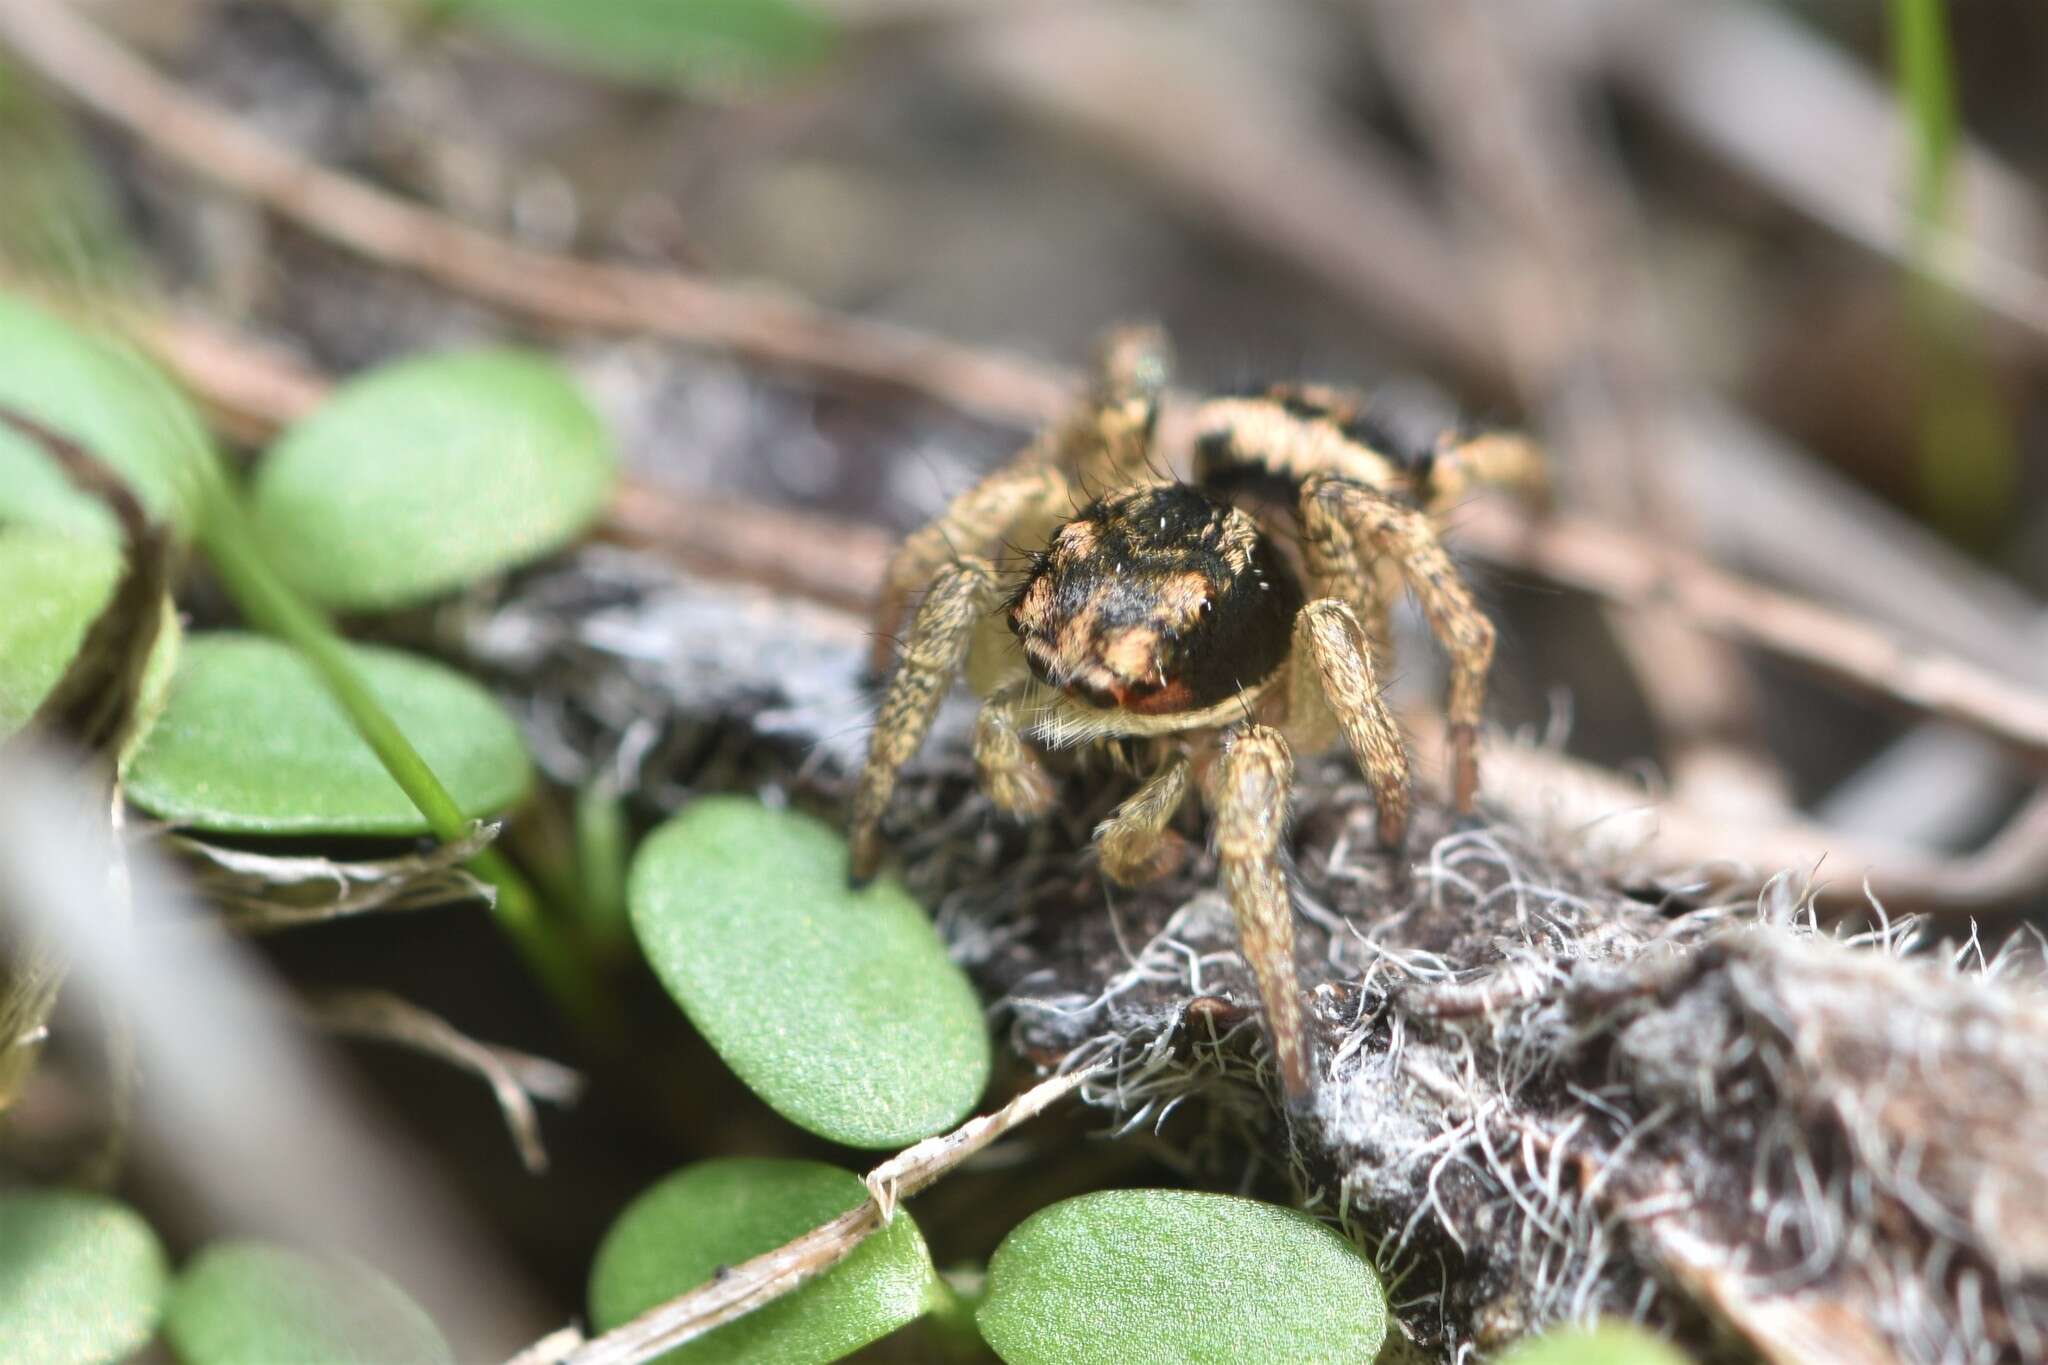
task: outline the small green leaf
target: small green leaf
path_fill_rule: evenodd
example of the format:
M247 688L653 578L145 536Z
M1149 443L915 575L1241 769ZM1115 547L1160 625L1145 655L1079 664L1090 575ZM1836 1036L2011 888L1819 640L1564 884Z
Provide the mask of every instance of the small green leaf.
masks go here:
M1374 1268L1353 1246L1321 1224L1292 1209L1229 1196L1162 1190L1121 1190L1075 1197L1042 1210L1012 1231L995 1253L978 1321L990 1346L1010 1365L1086 1365L1090 1362L1273 1362L1277 1365L1371 1362L1385 1337L1386 1305Z
M106 540L34 525L0 526L0 737L13 733L26 722L63 675L90 626L110 596L122 562L118 545Z
M0 404L23 412L78 442L130 481L138 497L153 514L188 532L196 526L203 466L214 457L197 414L161 371L134 350L84 331L21 298L0 291ZM0 427L0 521L25 521L116 537L112 517L97 500L75 488L38 445L11 429Z
M723 89L740 87L815 63L829 52L834 30L824 17L794 0L447 0L449 8L473 17L538 50L605 76L628 81Z
M163 1308L167 1276L165 1254L154 1232L129 1207L100 1196L64 1191L28 1191L0 1194L0 1365L108 1365L128 1358L150 1341Z
M37 525L0 525L0 740L21 729L61 679L92 624L108 602L120 570L122 555L114 543L94 536ZM163 621L144 678L144 712L153 714L162 697L177 653L179 630L175 612L166 599Z
M946 1130L969 1112L986 1086L992 1057L981 1007L965 975L951 962L924 912L891 879L851 891L844 840L818 821L736 797L699 800L647 837L630 872L628 896L635 936L658 975L693 1023L745 1083L781 1114L812 1132L855 1147L894 1147Z
M349 383L283 437L257 470L253 497L256 519L281 568L306 594L341 610L381 610L420 603L547 554L575 538L600 513L615 477L615 455L604 427L566 376L546 358L514 351L486 350L419 357L382 368Z
M1499 1359L1499 1365L1689 1365L1689 1357L1668 1343L1631 1323L1605 1320L1592 1329L1560 1329L1519 1343Z
M641 1194L614 1223L600 1247L591 1274L590 1309L594 1327L609 1330L715 1276L720 1270L774 1249L860 1204L868 1194L856 1175L822 1163L776 1159L730 1158L700 1162L678 1171ZM868 1238L837 1266L792 1293L659 1358L663 1363L818 1365L840 1359L923 1315L934 1276L923 1237L909 1216L899 1210L889 1226Z
M175 824L205 831L248 834L418 835L429 827L300 656L283 643L253 635L219 631L187 639L163 712L129 767L128 796L137 806ZM449 789L464 814L477 819L503 810L523 799L531 769L514 722L488 694L466 678L428 660L381 648L357 646L351 650L371 690Z
M290 1248L258 1242L227 1242L209 1246L183 1271L171 1296L165 1322L165 1335L183 1365L276 1365L286 1361L315 1365L452 1365L453 1353L426 1311L380 1273L356 1261L313 1256Z

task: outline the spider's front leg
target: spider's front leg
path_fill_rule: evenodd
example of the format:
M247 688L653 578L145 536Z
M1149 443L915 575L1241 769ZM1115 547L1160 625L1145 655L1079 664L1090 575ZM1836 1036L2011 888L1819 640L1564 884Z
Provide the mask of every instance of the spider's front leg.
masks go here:
M1382 848L1397 851L1405 842L1410 810L1410 771L1405 745L1375 674L1372 651L1350 606L1334 597L1309 602L1296 617L1290 718L1305 718L1321 707L1333 714L1360 769L1373 787L1377 811L1377 833Z
M1069 496L1068 480L1032 448L955 497L938 518L913 532L894 553L887 568L875 616L875 630L870 665L876 675L886 670L898 631L915 594L933 584L937 574L960 556L984 556L1019 522L1044 509L1064 506Z
M913 620L898 665L883 700L853 804L851 875L856 884L869 880L879 867L882 851L880 827L901 770L925 740L939 706L962 667L978 622L995 607L1000 591L996 569L984 559L968 558L946 565L938 573Z
M1280 854L1280 840L1287 818L1293 768L1291 753L1278 731L1254 724L1233 736L1216 769L1210 803L1216 817L1218 852L1243 951L1257 981L1285 1093L1294 1101L1309 1095L1312 1053L1295 961L1292 910Z
M1477 741L1487 677L1495 646L1495 628L1469 595L1426 514L1375 489L1342 479L1314 477L1305 484L1302 495L1302 525L1312 545L1328 545L1333 556L1346 540L1364 543L1374 554L1393 559L1418 597L1431 628L1450 656L1451 674L1447 711L1452 751L1454 804L1462 814L1473 813L1477 791Z

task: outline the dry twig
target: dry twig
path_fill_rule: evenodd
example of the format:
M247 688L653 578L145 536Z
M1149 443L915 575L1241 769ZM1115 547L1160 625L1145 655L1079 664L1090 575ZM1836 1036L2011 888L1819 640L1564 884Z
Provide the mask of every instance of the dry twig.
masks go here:
M1084 1069L1045 1080L994 1113L971 1119L953 1132L915 1144L877 1167L864 1178L870 1197L854 1208L786 1244L731 1268L727 1273L646 1312L625 1325L587 1342L577 1342L564 1333L555 1333L513 1358L507 1365L635 1365L683 1345L787 1293L837 1264L892 1219L897 1202L926 1188L986 1146L1080 1088L1092 1073Z
M545 1171L548 1163L533 1102L536 1097L557 1104L572 1104L582 1092L581 1075L557 1062L508 1048L478 1042L436 1015L387 992L366 990L321 992L307 999L302 1011L309 1024L334 1034L391 1043L411 1048L480 1076L490 1087L524 1166L534 1175Z
M904 328L829 312L787 295L712 282L676 272L588 263L520 246L321 166L265 138L216 107L187 93L76 15L68 5L47 0L0 0L0 36L46 79L195 173L241 192L324 239L545 323L645 332L731 350L758 362L783 366L841 383L915 394L998 420L1037 424L1064 409L1073 391L1060 372Z

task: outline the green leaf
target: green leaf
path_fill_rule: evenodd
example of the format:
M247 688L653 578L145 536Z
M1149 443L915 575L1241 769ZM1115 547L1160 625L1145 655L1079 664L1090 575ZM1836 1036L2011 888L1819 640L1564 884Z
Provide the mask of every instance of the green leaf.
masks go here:
M29 1191L0 1194L0 1365L106 1365L129 1358L151 1339L163 1307L167 1276L165 1254L154 1232L131 1209L106 1197L65 1191Z
M128 797L139 807L178 825L211 832L249 834L415 835L427 832L427 823L354 729L308 665L290 647L265 637L220 631L187 639L164 710L128 770ZM516 805L528 789L531 771L518 730L500 706L475 683L433 662L388 649L354 645L350 651L373 693L443 781L466 817L480 818Z
M692 1164L654 1185L631 1204L609 1230L597 1254L591 1275L589 1311L598 1331L611 1330L652 1307L713 1278L718 1271L778 1247L860 1204L868 1194L856 1175L818 1162L730 1157ZM659 1358L668 1363L809 1365L838 1360L923 1315L935 1276L923 1238L910 1217L899 1210L890 1225L867 1239L837 1266L786 1296Z
M1169 1190L1121 1190L1071 1198L1034 1214L1010 1233L991 1261L987 1296L977 1316L988 1343L1009 1365L1086 1365L1090 1362L1273 1362L1277 1365L1372 1361L1385 1336L1386 1306L1376 1273L1360 1252L1327 1227L1294 1210L1240 1198Z
M830 51L834 29L824 17L794 0L447 0L447 8L489 25L539 51L602 75L628 81L721 89L741 87L816 63Z
M855 1147L895 1147L950 1128L969 1112L986 1086L992 1056L981 1007L964 974L951 961L924 913L893 880L883 879L858 892L848 889L846 844L818 821L736 797L698 800L647 838L630 873L628 895L634 931L651 965L694 1024L745 1083L781 1114L812 1132Z
M1604 1321L1592 1329L1566 1329L1549 1332L1518 1344L1500 1358L1499 1365L1690 1365L1688 1356L1663 1340L1631 1324L1619 1321Z
M427 1313L379 1272L352 1260L313 1256L287 1247L257 1242L227 1242L210 1245L184 1271L171 1294L164 1334L183 1365L275 1365L286 1361L306 1365L452 1365L453 1353Z
M188 532L196 526L202 473L214 456L195 411L164 375L135 350L89 333L18 297L0 291L0 404L20 411L73 438L129 480L138 497L153 514ZM97 500L76 489L39 446L11 429L0 428L0 521L27 521L116 537L112 517Z
M108 602L122 563L117 545L98 537L33 525L0 525L0 740L21 729L63 676L92 624ZM143 679L144 711L152 714L164 693L177 653L179 633L176 615L167 598L162 626Z
M282 571L309 596L341 610L380 610L417 604L542 556L573 540L603 510L617 462L605 428L566 376L543 356L488 349L403 360L352 381L281 439L258 469L254 487L254 516Z
M0 526L0 738L23 726L63 675L90 626L111 595L122 564L120 548L111 541L34 525Z

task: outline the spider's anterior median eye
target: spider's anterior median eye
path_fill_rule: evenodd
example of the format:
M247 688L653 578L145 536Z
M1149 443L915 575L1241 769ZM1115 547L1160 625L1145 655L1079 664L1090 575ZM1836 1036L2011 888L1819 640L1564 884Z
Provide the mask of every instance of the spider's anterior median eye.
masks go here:
M1284 659L1301 594L1294 577L1248 515L1186 484L1139 488L1104 499L1059 528L1010 603L1009 621L1036 676L1091 705L1157 715L1206 708L1262 681Z

